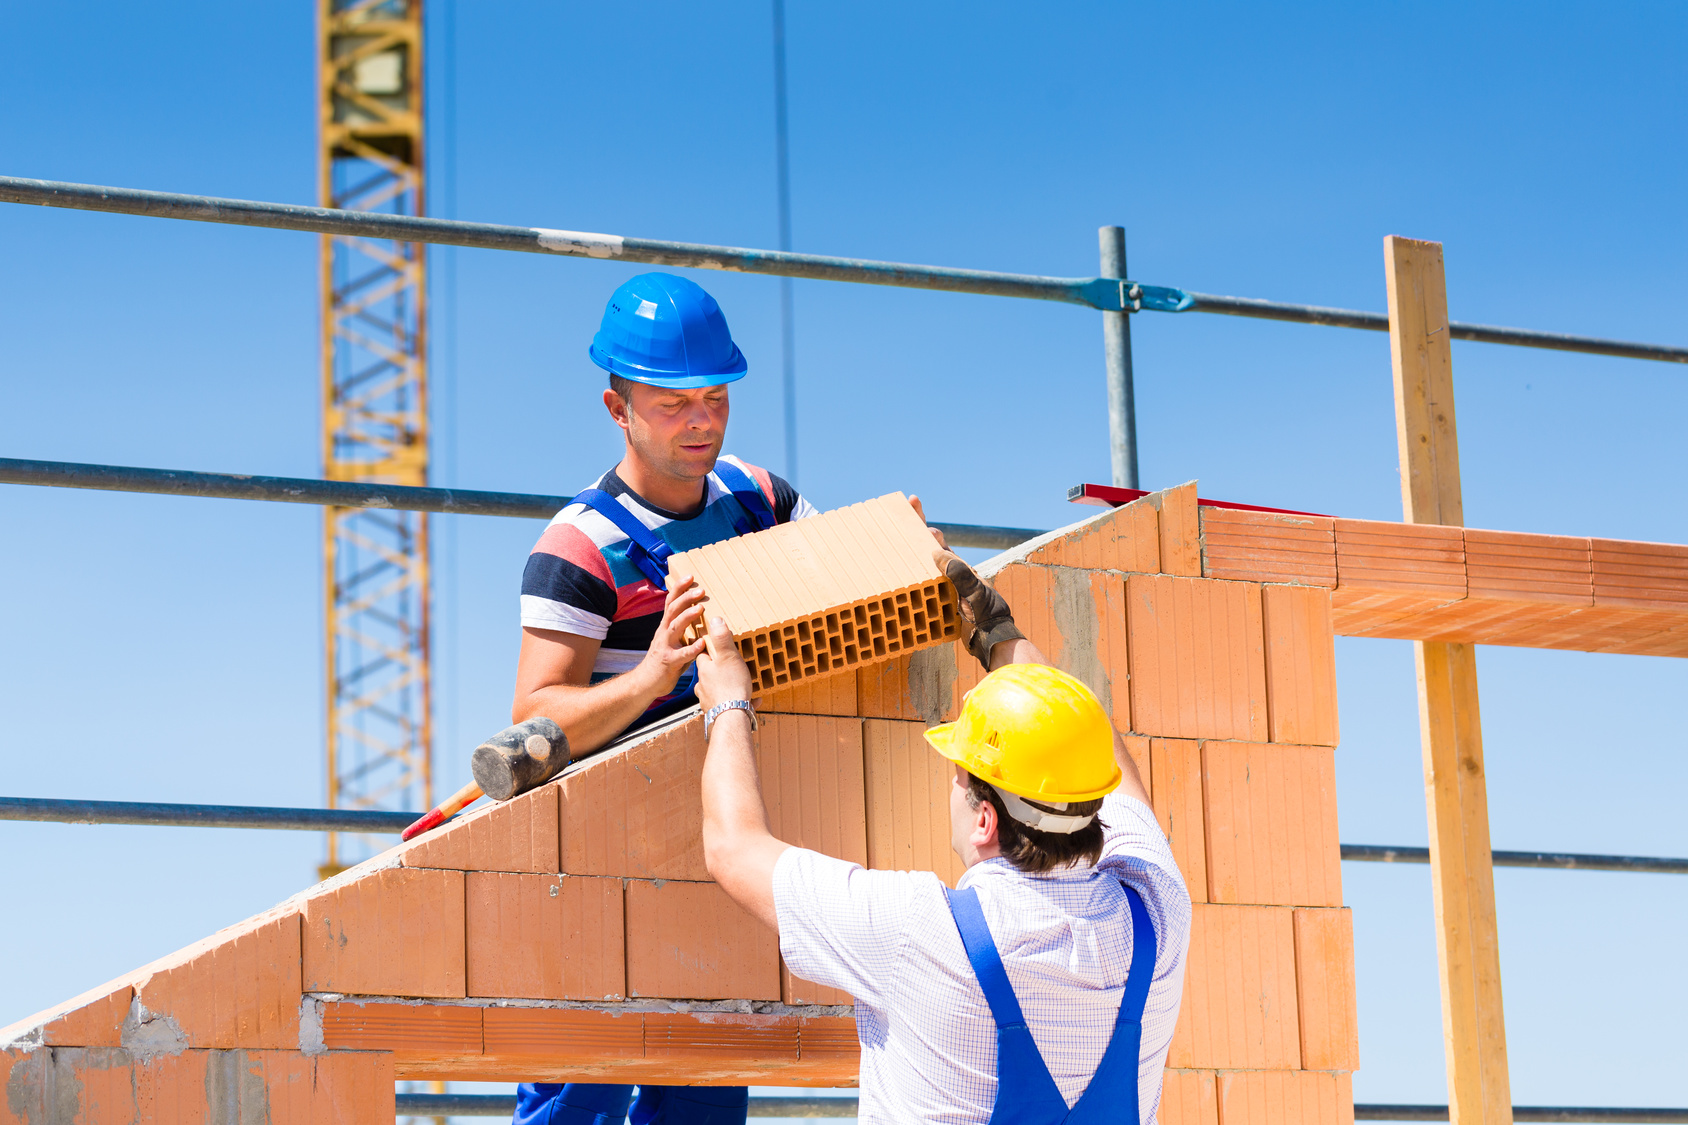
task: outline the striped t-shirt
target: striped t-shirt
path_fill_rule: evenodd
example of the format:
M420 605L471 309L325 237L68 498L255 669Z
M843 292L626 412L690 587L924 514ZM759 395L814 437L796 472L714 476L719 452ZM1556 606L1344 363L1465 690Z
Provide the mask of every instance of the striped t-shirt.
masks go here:
M601 640L590 682L597 683L635 667L647 652L662 616L666 592L655 587L628 556L629 538L607 518L582 504L572 502L555 515L528 558L521 588L521 619L523 627L558 631ZM735 523L759 526L715 472L709 475L704 507L690 518L659 508L630 489L612 468L593 485L614 498L677 553L736 536ZM814 515L818 511L783 479L735 457L726 457L755 480L780 524ZM640 724L692 705L694 674L689 668L672 692L654 701L641 718Z

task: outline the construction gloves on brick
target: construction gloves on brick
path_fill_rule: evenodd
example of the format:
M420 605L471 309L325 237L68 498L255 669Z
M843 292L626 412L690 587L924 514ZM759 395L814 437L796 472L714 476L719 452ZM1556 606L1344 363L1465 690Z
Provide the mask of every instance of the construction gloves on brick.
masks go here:
M990 668L990 653L995 644L1005 641L1024 638L1024 633L1015 625L1008 603L995 589L982 580L968 564L952 552L939 549L933 556L957 591L962 618L973 627L967 648L989 672Z

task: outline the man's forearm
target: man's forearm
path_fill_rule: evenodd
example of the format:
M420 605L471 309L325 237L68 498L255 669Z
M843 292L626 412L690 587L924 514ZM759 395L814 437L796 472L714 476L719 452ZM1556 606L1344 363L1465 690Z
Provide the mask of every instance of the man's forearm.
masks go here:
M703 814L703 841L707 869L732 899L777 932L778 924L772 897L772 871L775 863L788 846L770 835L759 779L749 716L741 710L728 710L718 717L713 727L701 779Z
M641 716L651 703L664 693L659 686L650 684L639 667L600 683L585 685L555 684L530 693L513 708L512 721L518 723L537 716L549 718L560 726L568 737L572 757L578 757L601 748Z

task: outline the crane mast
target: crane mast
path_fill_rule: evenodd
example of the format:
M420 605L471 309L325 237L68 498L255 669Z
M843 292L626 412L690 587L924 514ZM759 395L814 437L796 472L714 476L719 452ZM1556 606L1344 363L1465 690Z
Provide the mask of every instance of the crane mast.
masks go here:
M327 507L324 524L327 805L354 808L426 808L432 806L428 516L422 513ZM324 235L320 254L323 462L328 479L419 486L427 484L426 255L419 244ZM319 0L320 200L325 207L421 215L424 209L422 0ZM329 834L323 876L361 859L369 844Z

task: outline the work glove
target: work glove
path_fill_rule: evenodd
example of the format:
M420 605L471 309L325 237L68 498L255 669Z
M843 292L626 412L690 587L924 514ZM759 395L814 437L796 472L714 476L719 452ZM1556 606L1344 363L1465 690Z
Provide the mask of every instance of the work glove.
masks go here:
M980 578L970 565L948 550L934 551L934 559L957 591L961 616L973 628L966 646L988 673L990 669L990 653L995 644L1005 641L1024 638L1024 634L1014 622L1007 602L996 590Z

